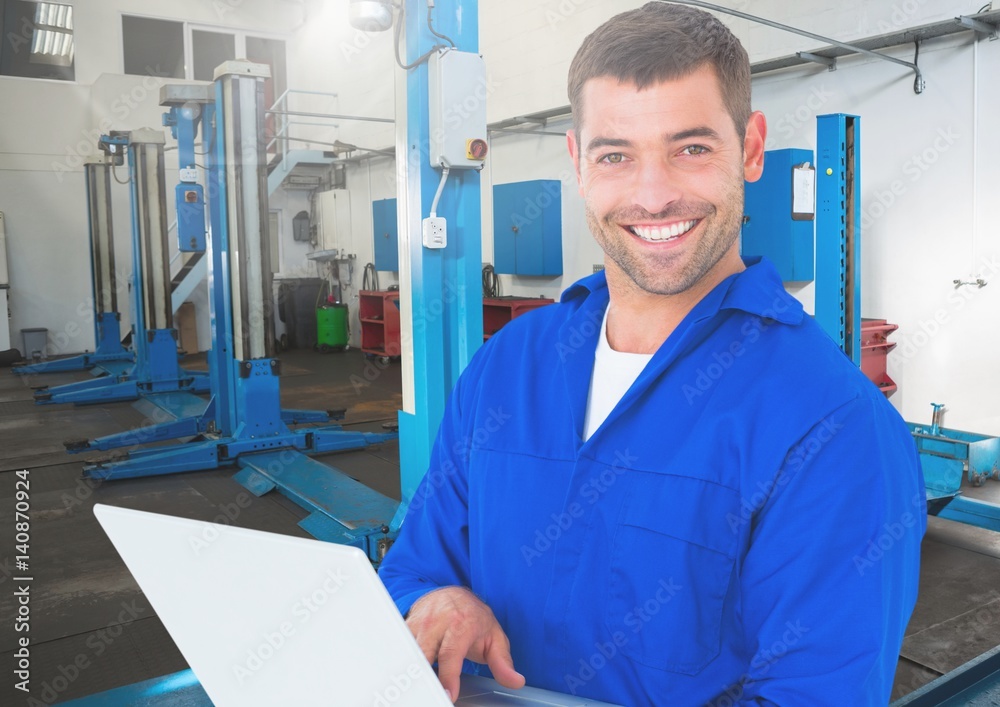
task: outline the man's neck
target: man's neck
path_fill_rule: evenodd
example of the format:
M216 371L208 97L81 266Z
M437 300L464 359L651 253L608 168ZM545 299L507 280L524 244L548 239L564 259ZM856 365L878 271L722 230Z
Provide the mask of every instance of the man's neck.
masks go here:
M700 280L686 291L673 295L660 295L643 291L623 272L609 261L606 272L610 298L607 326L608 342L612 349L622 352L652 354L658 349L699 301L727 277L746 269L737 251L733 249L728 253Z

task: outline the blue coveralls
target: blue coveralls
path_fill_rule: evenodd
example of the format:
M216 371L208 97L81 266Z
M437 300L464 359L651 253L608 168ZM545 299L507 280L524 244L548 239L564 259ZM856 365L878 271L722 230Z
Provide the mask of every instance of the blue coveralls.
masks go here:
M445 412L428 471L379 574L403 614L427 591L450 585L468 586L491 607L510 640L514 665L532 685L628 705L758 705L854 707L887 703L905 628L917 598L920 542L926 527L924 486L914 442L900 415L785 290L771 263L748 258L746 270L723 281L689 312L591 439L581 440L597 337L610 295L602 272L570 286L558 303L515 319L484 345L464 372Z

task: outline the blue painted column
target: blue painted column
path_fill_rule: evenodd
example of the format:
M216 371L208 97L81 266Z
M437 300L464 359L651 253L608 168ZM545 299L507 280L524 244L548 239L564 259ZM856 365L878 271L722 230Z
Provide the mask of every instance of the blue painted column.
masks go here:
M816 298L814 315L819 323L856 365L861 366L861 225L860 120L858 116L843 114L817 116Z
M397 529L419 483L428 469L432 445L444 412L445 403L460 374L482 342L482 305L481 282L482 253L480 173L472 169L453 169L441 195L436 214L447 219L448 246L441 250L424 249L421 238L421 220L428 216L442 173L431 165L429 151L428 66L426 61L405 73L405 103L399 86L397 90L396 141L399 217L401 335L403 350L403 410L399 412L400 440L402 503L392 525ZM431 15L435 31L452 39L460 51L478 52L478 0L453 0L437 3ZM405 63L410 64L443 40L432 35L427 26L427 0L407 0L405 7Z

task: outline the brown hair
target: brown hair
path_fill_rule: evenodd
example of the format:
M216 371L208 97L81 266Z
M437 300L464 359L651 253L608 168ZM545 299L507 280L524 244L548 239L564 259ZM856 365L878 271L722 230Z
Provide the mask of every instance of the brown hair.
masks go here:
M603 24L586 38L571 63L568 78L568 90L574 125L579 141L584 85L591 78L612 77L623 83L632 83L640 90L656 83L683 77L707 64L714 68L726 106L740 137L744 136L751 112L750 66L747 52L739 41L723 23L708 13L696 8L661 2L649 2L640 8L618 14Z

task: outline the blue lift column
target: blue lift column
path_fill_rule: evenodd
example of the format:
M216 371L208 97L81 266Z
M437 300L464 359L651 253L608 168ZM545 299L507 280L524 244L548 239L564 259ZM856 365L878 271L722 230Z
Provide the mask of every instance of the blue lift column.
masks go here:
M147 395L183 392L207 392L210 387L208 373L184 370L180 367L171 304L163 153L165 140L162 131L143 129L125 133L115 133L101 138L101 147L114 159L120 159L122 150L127 150L129 164L133 255L132 310L132 336L136 363L120 375L110 375L89 381L35 390L35 400L39 403L64 403L87 404L134 400Z
M420 482L429 469L431 450L448 398L461 372L482 343L481 269L482 265L480 175L486 144L486 70L478 66L478 1L464 0L436 4L430 15L436 32L455 41L455 50L429 30L427 0L406 0L404 16L395 21L405 21L405 63L411 64L430 51L436 55L407 71L404 102L397 91L396 148L399 173L404 176L398 188L399 220L401 329L403 377L403 409L399 414L402 502L392 524L393 531L399 527ZM447 246L443 248L426 247L421 236L423 220L429 215L444 172L439 147L442 132L459 138L463 146L481 138L474 160L449 159L451 167L435 212L446 221ZM462 108L464 132L431 128L435 107L448 102L448 95ZM453 61L471 71L468 76L457 77L449 65Z
M861 365L861 267L860 136L860 118L854 115L830 114L817 117L816 185L817 193L816 228L815 319L857 366Z
M116 269L110 192L111 166L102 160L84 164L88 206L88 219L90 242L93 311L96 347L94 352L35 364L23 365L15 364L11 371L20 375L98 369L94 375L112 375L123 372L134 359L134 353L121 345L120 315L117 305L118 274Z
M274 358L269 251L267 235L268 209L265 163L263 84L269 67L244 61L228 61L216 70L214 127L209 154L208 202L211 228L209 238L212 338L210 365L212 376L211 426L195 440L188 443L135 450L122 457L84 465L84 476L109 480L239 466L235 479L258 496L277 489L310 513L298 524L318 539L361 547L377 563L389 546L389 526L397 503L308 455L358 449L396 439L396 433L349 432L336 425L289 431L280 406L280 361Z

